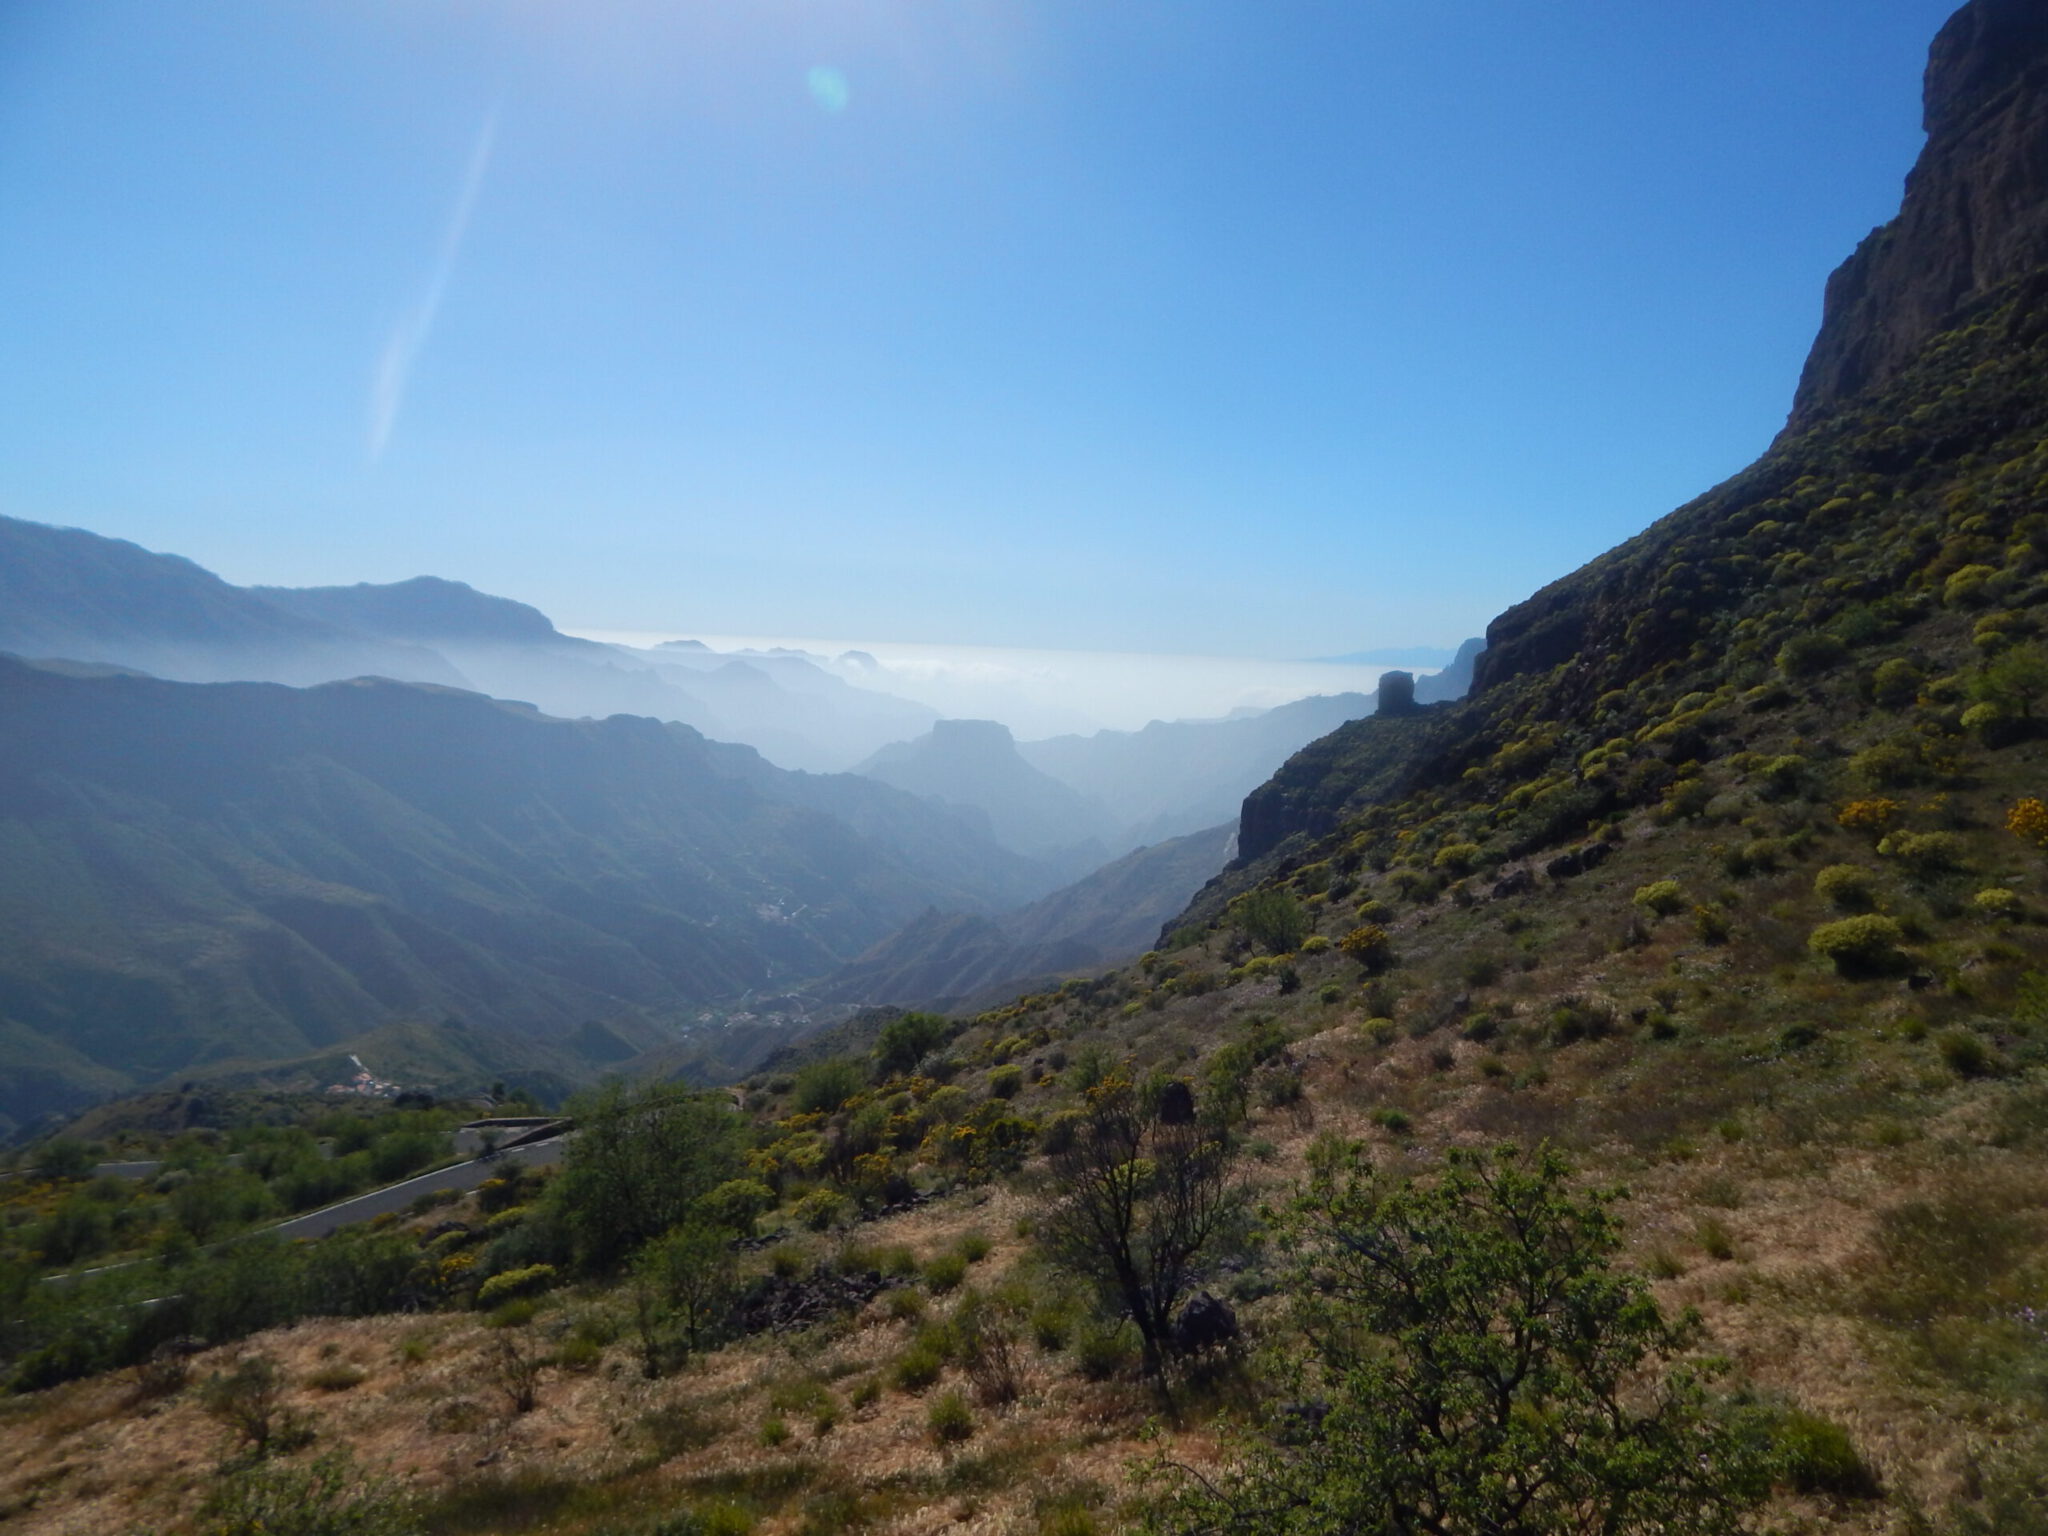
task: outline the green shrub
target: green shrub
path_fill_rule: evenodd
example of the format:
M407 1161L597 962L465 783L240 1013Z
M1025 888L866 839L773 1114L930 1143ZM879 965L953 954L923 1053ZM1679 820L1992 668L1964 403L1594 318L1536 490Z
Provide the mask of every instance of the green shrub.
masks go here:
M195 1536L418 1536L423 1528L408 1502L396 1488L358 1475L346 1453L336 1450L300 1467L261 1462L216 1476L192 1526Z
M1996 580L2000 573L1992 566L1981 564L1970 564L1962 567L1949 576L1944 583L1942 596L1944 604L1950 606L1980 606L1990 601L1996 592Z
M945 1362L942 1353L929 1343L921 1341L914 1344L897 1359L891 1373L893 1383L898 1390L908 1393L921 1393L935 1383L943 1373Z
M1795 1409L1784 1414L1775 1427L1775 1449L1783 1478L1796 1492L1846 1498L1873 1499L1881 1493L1877 1477L1860 1456L1846 1431L1831 1421Z
M963 1396L958 1391L949 1391L935 1398L927 1410L927 1425L933 1440L942 1445L958 1444L973 1436L975 1426L973 1416Z
M1901 959L1898 947L1903 938L1902 926L1894 919L1876 914L1866 914L1821 925L1809 935L1808 948L1814 955L1833 962L1839 970L1849 973L1879 971L1894 968Z
M1718 1217L1709 1216L1701 1219L1696 1225L1694 1239L1702 1251L1717 1261L1730 1261L1737 1255L1733 1235Z
M1711 945L1720 945L1728 943L1732 934L1731 922L1725 910L1717 904L1701 904L1693 908L1693 924L1695 936L1704 943Z
M701 1197L697 1203L698 1214L706 1221L746 1236L752 1236L759 1217L775 1207L776 1201L773 1191L764 1183L750 1179L733 1179L720 1184Z
M1901 831L1891 833L1881 840L1878 850L1881 855L1896 858L1916 875L1929 876L1963 867L1963 844L1954 834L1945 832L1919 833Z
M1045 1509L1039 1518L1038 1536L1100 1536L1100 1527L1086 1506L1078 1500L1069 1499L1058 1502Z
M552 1288L560 1277L554 1265L542 1263L506 1271L487 1279L476 1293L475 1304L479 1309L488 1310L503 1302L538 1295Z
M2002 921L2016 921L2025 916L2025 906L2017 894L2008 888L1994 887L1981 890L1972 896L1971 906L1979 915Z
M1925 776L1926 768L1921 754L1912 747L1896 742L1882 742L1850 757L1848 770L1861 781L1873 788L1892 788L1917 783Z
M1455 875L1468 874L1479 861L1482 851L1480 844L1469 842L1452 842L1438 849L1432 861L1432 868Z
M1846 912L1867 912L1875 903L1872 872L1860 866L1848 864L1826 866L1815 875L1814 886L1815 894L1838 910Z
M1063 1301L1049 1301L1038 1304L1031 1313L1030 1323L1033 1339L1039 1349L1050 1354L1065 1349L1072 1327L1072 1311Z
M331 1361L315 1368L306 1378L306 1384L313 1389L324 1392L339 1392L353 1389L368 1378L368 1372L358 1366L346 1361Z
M1872 675L1872 693L1874 701L1882 708L1899 709L1915 703L1923 678L1921 670L1904 658L1893 658L1879 665Z
M1393 950L1391 935L1380 924L1368 923L1352 929L1340 940L1339 949L1369 973L1385 969L1392 962Z
M979 1263L992 1252L993 1244L986 1234L978 1232L970 1232L959 1239L955 1246L955 1251L969 1264Z
M953 1033L952 1025L943 1017L935 1014L912 1012L883 1025L872 1054L880 1073L885 1077L907 1073L925 1057L945 1045Z
M807 1064L797 1072L793 1092L793 1106L802 1113L830 1113L842 1107L866 1087L868 1078L856 1062L847 1058L829 1058Z
M1804 678L1816 676L1838 666L1847 659L1848 650L1841 640L1824 632L1811 632L1798 635L1785 642L1776 655L1775 664L1787 677Z
M1978 1078L1996 1075L2003 1065L1988 1045L1976 1034L1964 1029L1951 1029L1937 1037L1936 1047L1944 1063L1960 1077Z
M258 1460L275 1450L293 1450L311 1439L311 1429L301 1414L284 1402L285 1380L275 1361L267 1355L253 1354L240 1359L232 1370L209 1377L200 1390L200 1401L205 1412L233 1432Z
M1024 1068L1014 1063L995 1068L988 1076L988 1092L991 1098L1010 1099L1022 1091L1024 1084Z
M922 1276L926 1284L933 1292L942 1294L956 1288L966 1277L968 1259L960 1252L949 1252L935 1256L923 1266Z
M1092 1323L1082 1329L1075 1341L1073 1353L1077 1368L1087 1380L1105 1381L1128 1371L1134 1363L1135 1353L1121 1323L1107 1325Z
M1633 895L1634 904L1657 916L1672 916L1684 908L1685 900L1682 888L1676 880L1664 879L1639 887Z
M826 1231L847 1221L852 1215L853 1207L847 1197L832 1189L821 1187L809 1192L797 1200L790 1208L791 1218L806 1229L813 1231Z

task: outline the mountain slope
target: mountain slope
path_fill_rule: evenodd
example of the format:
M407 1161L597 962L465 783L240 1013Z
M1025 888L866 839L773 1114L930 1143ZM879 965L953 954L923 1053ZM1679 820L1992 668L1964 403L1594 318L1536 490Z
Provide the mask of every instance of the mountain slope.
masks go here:
M1130 960L1150 947L1157 932L1226 861L1236 833L1229 823L1133 852L1017 911L995 917L930 910L807 992L825 1002L865 1006L968 1007L1027 985Z
M919 819L907 797L857 779L830 792L869 807L870 836L804 801L824 798L808 786L767 794L776 774L750 754L647 719L563 722L466 693L367 680L298 691L259 683L197 686L130 677L77 677L0 658L0 1021L16 1064L36 1059L33 1039L54 1042L43 1058L77 1095L218 1062L300 1057L386 1023L458 1016L481 1029L557 1040L600 1018L640 1049L660 1043L702 1005L826 973L934 903L971 908L1015 895L1003 872L1016 864L962 827L923 839L909 860L890 845ZM58 1107L25 1073L0 1070L0 1112L16 1115Z
M304 684L360 674L465 686L467 681L441 657L417 645L389 643L310 616L289 613L179 557L149 552L132 543L0 516L0 650L22 655L113 663L191 682L248 679Z
M1111 829L1104 809L1065 784L1030 765L1020 753L1007 727L995 721L941 720L923 737L883 748L853 771L912 793L984 813L994 837L1006 847L1077 874L1102 862L1103 840Z
M666 648L644 651L564 635L538 609L440 578L420 577L394 584L300 589L263 587L250 590L290 614L403 644L433 647L485 693L535 704L545 712L569 718L629 713L682 722L714 738L752 745L782 767L838 772L884 745L928 729L936 712L893 696L854 687L798 657L729 658Z
M1244 796L1297 749L1349 720L1372 713L1375 701L1366 694L1344 694L1303 699L1242 719L1190 722L1152 722L1138 731L1108 731L1021 743L1016 750L1027 763L1104 807L1117 826L1120 841L1147 843L1232 819Z

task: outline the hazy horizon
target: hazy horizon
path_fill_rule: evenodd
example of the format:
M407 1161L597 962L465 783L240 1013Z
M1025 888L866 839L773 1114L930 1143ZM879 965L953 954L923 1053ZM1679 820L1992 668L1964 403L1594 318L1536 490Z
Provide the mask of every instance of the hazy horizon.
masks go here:
M999 719L1021 740L1101 730L1138 730L1152 721L1219 719L1241 709L1267 709L1317 695L1373 692L1387 667L1297 660L982 646L790 636L718 635L699 632L564 628L582 638L646 649L671 640L696 640L719 654L780 649L802 652L850 682L894 693L939 710L945 717ZM870 674L840 661L849 652L866 653L882 666Z

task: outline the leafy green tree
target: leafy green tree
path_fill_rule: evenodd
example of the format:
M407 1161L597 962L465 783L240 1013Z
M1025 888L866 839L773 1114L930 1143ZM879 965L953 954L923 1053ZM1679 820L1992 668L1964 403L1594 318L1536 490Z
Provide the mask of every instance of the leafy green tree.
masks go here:
M642 1248L634 1263L631 1294L644 1374L655 1378L679 1352L697 1350L726 1324L737 1296L738 1272L730 1231L704 1221L691 1221Z
M853 1059L833 1057L809 1063L799 1069L795 1077L793 1105L800 1112L833 1112L867 1087L867 1077Z
M37 1152L35 1159L36 1172L43 1178L50 1181L80 1180L90 1176L96 1159L89 1145L74 1138L59 1137L46 1142Z
M1236 899L1228 909L1231 922L1247 939L1275 954L1286 954L1298 949L1310 930L1308 917L1299 900L1286 891L1268 888L1250 892Z
M572 1106L579 1133L569 1142L562 1170L548 1188L549 1213L563 1224L578 1263L591 1270L610 1270L645 1243L689 1219L697 1199L738 1174L741 1128L729 1102L721 1095L680 1094L671 1086L633 1092L613 1082Z
M910 1012L884 1025L872 1053L879 1074L885 1078L909 1072L925 1057L945 1044L952 1034L952 1025L941 1015L922 1012Z
M1610 1191L1574 1195L1557 1154L1453 1153L1432 1181L1393 1180L1374 1170L1358 1146L1326 1141L1312 1153L1312 1180L1287 1222L1301 1335L1296 1387L1317 1412L1297 1412L1220 1480L1173 1474L1150 1525L1162 1533L1428 1533L1432 1536L1540 1536L1565 1532L1623 1536L1719 1536L1737 1531L1768 1490L1772 1459L1764 1423L1711 1394L1704 1373L1676 1362L1698 1339L1696 1318L1666 1319L1641 1281L1611 1268L1619 1237Z
M2005 650L1987 662L1970 684L1970 694L1980 701L1997 705L2025 720L2031 719L2034 705L2048 689L2048 653L2039 644L2026 644Z

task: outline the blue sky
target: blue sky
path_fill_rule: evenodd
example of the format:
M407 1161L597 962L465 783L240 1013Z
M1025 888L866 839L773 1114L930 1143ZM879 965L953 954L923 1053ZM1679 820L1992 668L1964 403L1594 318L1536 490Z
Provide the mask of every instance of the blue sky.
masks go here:
M1750 460L1781 425L1829 271L1895 205L1919 141L1918 74L1951 0L955 0L7 0L0 17L0 512L86 527L189 555L236 581L314 584L438 573L537 603L567 626L685 632L839 634L970 644L1297 657L1459 637Z

